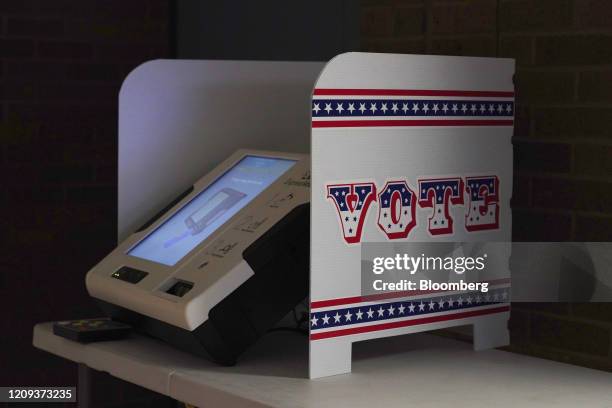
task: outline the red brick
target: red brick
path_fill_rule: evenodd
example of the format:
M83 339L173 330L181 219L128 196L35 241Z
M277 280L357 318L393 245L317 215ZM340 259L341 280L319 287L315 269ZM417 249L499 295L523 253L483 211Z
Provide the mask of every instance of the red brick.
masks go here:
M152 52L151 46L135 46L127 44L101 44L94 47L96 59L109 62L115 61L120 62L133 62L135 66L139 63L152 59L158 56Z
M394 36L411 36L424 34L426 19L423 7L402 7L394 10Z
M24 39L6 39L0 38L0 50L2 50L2 57L5 58L30 57L34 55L35 45L32 40Z
M612 146L606 145L605 146L599 145L581 144L575 146L574 155L574 170L577 174L601 177L607 177L612 176Z
M574 303L571 308L573 316L584 318L590 320L598 320L603 322L608 323L612 322L612 303Z
M551 213L539 210L532 210L514 209L512 215L512 240L521 242L540 241L549 241L553 242L560 241L569 241L571 238L571 216L567 214Z
M515 58L517 67L525 66L529 66L533 64L533 52L534 40L532 37L522 36L502 36L499 46L499 57Z
M49 83L39 85L39 96L40 100L84 101L106 104L113 103L118 96L120 85L91 83L86 84L80 83Z
M47 80L54 80L63 79L66 74L66 64L62 62L45 62L25 61L19 60L17 61L7 61L5 64L6 68L5 73L6 77L12 79L16 78L31 81L33 77L40 81Z
M438 34L463 34L486 33L494 33L496 28L496 0L472 0L469 1L436 5L432 8L432 32Z
M496 55L497 49L496 40L494 36L467 36L465 37L459 37L437 38L433 39L431 53L433 54L446 55L475 56L490 57Z
M30 81L16 80L11 81L7 81L7 83L3 84L3 88L0 92L0 96L2 100L6 101L23 100L30 100L36 98L38 95L38 91L36 85Z
M16 1L0 1L0 13L3 15L30 15L36 10L37 2L36 0L20 0Z
M531 316L530 324L530 332L532 341L537 344L550 347L579 352L604 356L608 355L610 344L610 334L609 329L600 326L551 317L535 314Z
M361 47L362 51L369 52L403 53L406 54L420 54L425 53L426 46L424 39L417 38L409 40L405 39L400 40L394 39L390 40L380 39L366 39L361 41Z
M612 3L608 0L574 0L575 4L575 19L578 27L588 29L601 27L610 29L612 18Z
M506 0L500 2L500 30L505 32L520 31L547 31L570 27L572 22L572 3L568 0Z
M590 34L588 35L570 35L542 36L536 38L536 64L541 65L557 65L561 66L574 65L586 65L605 64L612 63L612 34Z
M103 20L99 21L79 20L70 20L66 21L66 36L83 40L100 41L109 43L124 44L152 44L167 43L168 39L166 21L160 21L147 19L145 20L112 22Z
M612 216L596 216L578 215L576 219L574 237L572 238L576 241L582 241L586 242L591 241L601 241L608 242L612 241Z
M525 138L529 136L531 131L531 111L529 107L524 105L517 104L515 105L514 120L514 131L513 133L515 137Z
M7 36L14 36L43 37L49 38L50 37L59 37L63 35L64 27L63 21L58 19L41 19L19 18L9 18L7 22Z
M514 166L515 171L524 172L548 172L565 173L570 171L571 163L571 151L569 145L558 143L516 142L514 145Z
M537 177L533 179L532 192L533 206L536 207L552 209L564 209L608 213L612 214L612 183L595 181L581 180L569 180Z
M367 37L381 37L393 35L393 15L391 7L367 7L362 11L361 18L361 35Z
M96 18L110 20L130 19L135 20L141 19L146 16L148 5L148 0L131 0L126 2L125 0L89 0L95 13Z
M516 72L515 81L516 98L519 103L547 102L558 103L569 102L573 100L574 94L574 80L575 74L571 72L530 71L520 70Z
M581 101L592 102L612 102L612 70L599 70L597 71L589 71L580 73L579 77L578 96Z
M556 107L552 108L534 108L532 117L534 122L534 137L539 138L570 138L574 139L585 138L612 138L612 108L586 107L569 107L567 108Z
M121 84L122 74L122 66L118 64L108 63L79 63L75 62L66 66L66 72L67 78L73 80L82 80L89 81L94 80L101 81L105 81L117 83Z
M92 47L90 44L77 42L53 42L46 41L38 43L38 55L44 58L58 58L62 59L66 58L71 59L87 59L92 57L93 53Z
M511 205L513 208L518 207L529 207L531 200L531 179L525 176L515 175L513 178L513 188L511 201Z
M42 16L56 16L64 18L67 17L86 17L90 19L95 15L95 11L92 1L59 0L50 1L42 0L38 2L38 14Z

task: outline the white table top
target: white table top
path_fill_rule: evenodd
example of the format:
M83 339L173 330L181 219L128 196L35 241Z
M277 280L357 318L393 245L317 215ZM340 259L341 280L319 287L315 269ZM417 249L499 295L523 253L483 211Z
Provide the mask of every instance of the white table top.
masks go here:
M136 335L126 340L95 343L84 345L53 335L51 323L42 323L34 327L34 346L49 352L188 403L203 407L374 407L431 407L460 406L479 407L612 407L612 374L551 361L496 350L473 352L469 344L432 335L417 334L358 343L353 345L353 373L314 380L307 380L307 337L291 332L273 332L266 336L242 358L235 367L221 367L200 358L184 353L153 339Z

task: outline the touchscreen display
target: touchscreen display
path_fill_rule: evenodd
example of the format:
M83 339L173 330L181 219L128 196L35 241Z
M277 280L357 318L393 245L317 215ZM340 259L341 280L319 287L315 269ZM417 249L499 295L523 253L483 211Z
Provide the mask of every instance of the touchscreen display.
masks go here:
M132 256L171 266L175 264L264 190L295 164L295 160L254 156L246 156L196 196L127 253Z

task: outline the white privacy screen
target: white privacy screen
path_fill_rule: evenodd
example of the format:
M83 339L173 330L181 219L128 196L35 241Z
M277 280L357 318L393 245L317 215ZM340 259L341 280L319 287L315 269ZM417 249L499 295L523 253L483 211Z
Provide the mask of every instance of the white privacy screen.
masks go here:
M170 266L174 265L239 211L295 164L296 160L255 156L246 156L191 200L129 251L129 255Z

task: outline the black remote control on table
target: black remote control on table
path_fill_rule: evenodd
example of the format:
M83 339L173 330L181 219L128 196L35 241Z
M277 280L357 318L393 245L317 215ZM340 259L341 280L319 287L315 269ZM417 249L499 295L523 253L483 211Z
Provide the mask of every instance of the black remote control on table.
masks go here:
M54 322L53 329L54 334L78 342L85 343L101 341L118 340L126 337L132 332L132 327L128 325L106 318L96 318L92 319L88 319Z

